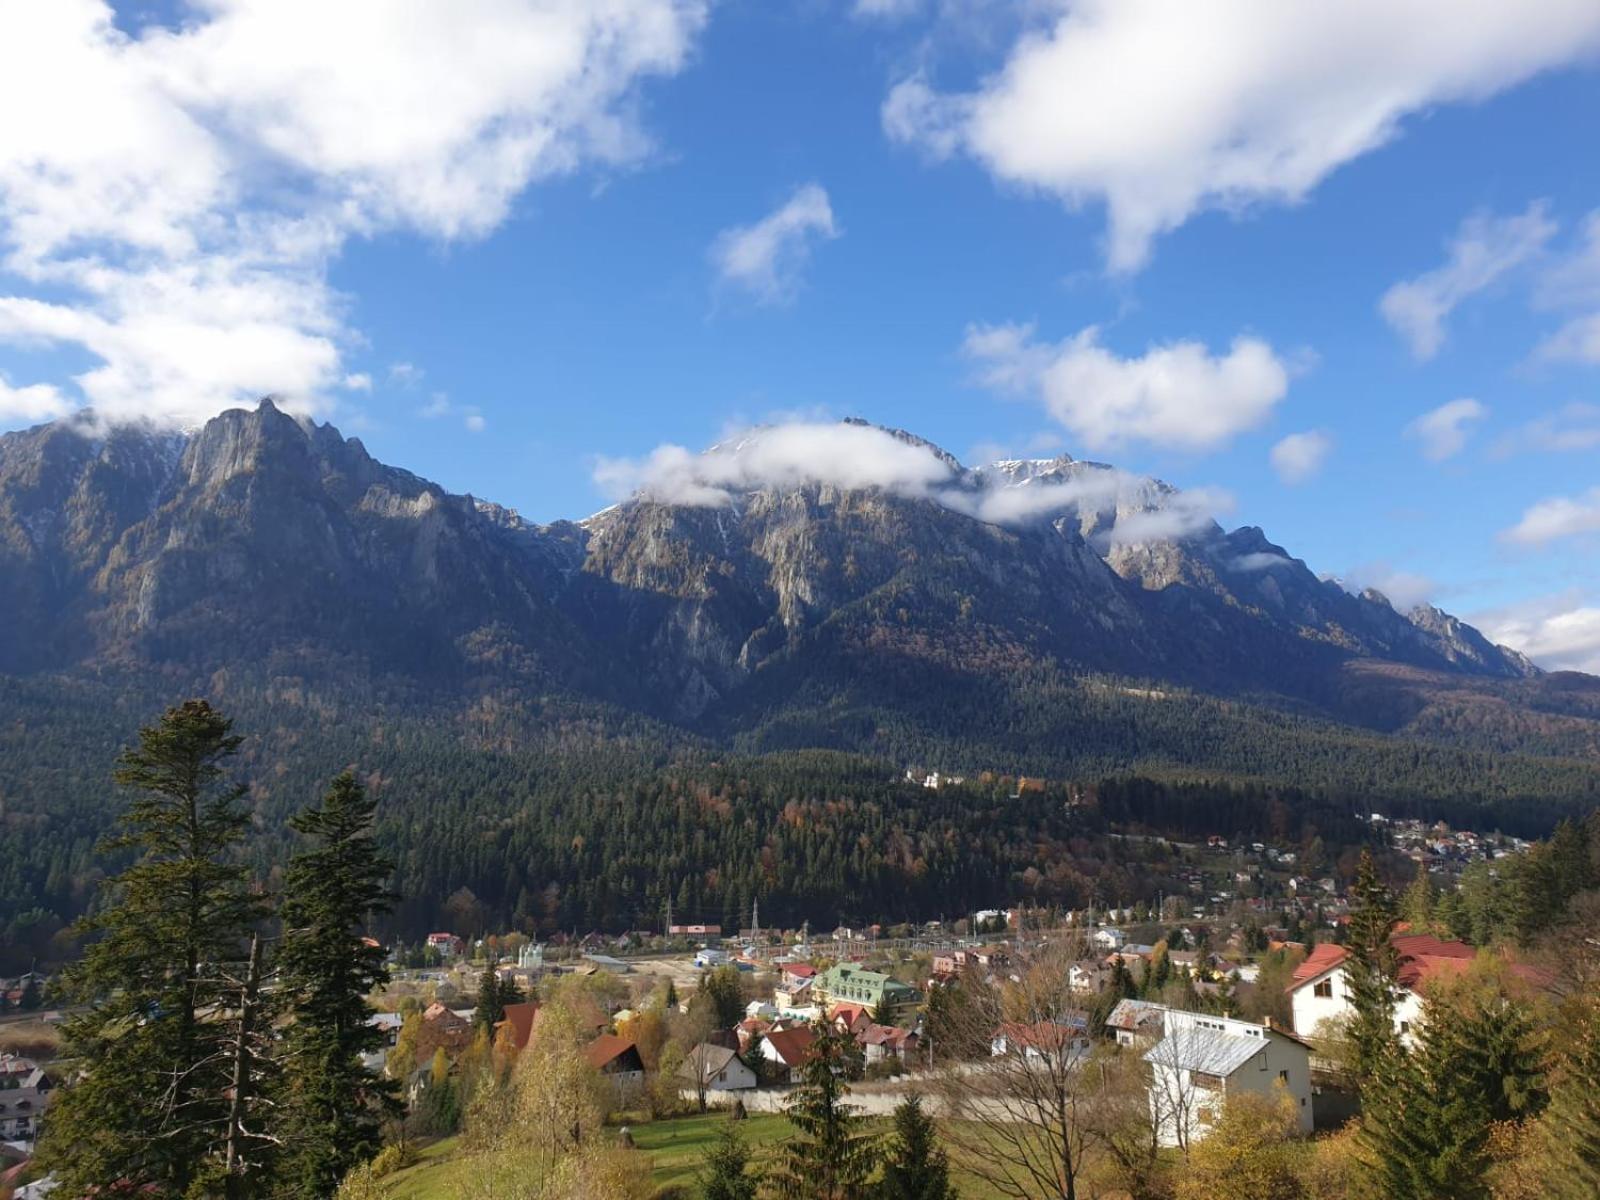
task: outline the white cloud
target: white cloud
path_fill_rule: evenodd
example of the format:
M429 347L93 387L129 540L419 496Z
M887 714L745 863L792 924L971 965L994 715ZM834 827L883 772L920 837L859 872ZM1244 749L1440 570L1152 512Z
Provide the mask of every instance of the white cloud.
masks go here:
M447 415L453 410L448 394L441 391L435 391L430 396L427 402L418 411L418 415L426 419L434 419Z
M481 414L474 412L464 416L464 426L469 432L478 433L483 432L487 426L486 420Z
M870 19L897 20L913 15L923 7L923 0L855 0L851 11L856 17Z
M1393 285L1380 300L1379 308L1386 321L1407 340L1415 357L1424 360L1434 357L1445 339L1445 320L1458 305L1537 256L1556 232L1556 223L1547 216L1544 204L1535 202L1521 215L1497 218L1478 213L1465 220L1450 243L1446 263L1424 274Z
M505 218L516 196L531 182L585 166L633 162L649 149L633 113L639 80L680 70L705 17L705 0L462 0L450 5L411 5L400 15L388 0L208 0L190 6L182 25L122 33L103 0L0 5L0 110L29 117L0 122L0 266L17 282L0 299L0 340L83 348L100 363L77 379L82 397L111 419L139 416L189 423L270 390L300 409L321 408L343 379L340 348L350 337L343 304L327 285L327 266L349 237L401 230L444 239L484 235Z
M1587 601L1577 592L1571 591L1554 596L1544 597L1472 615L1473 623L1494 641L1519 650L1547 669L1576 670L1600 675L1600 605Z
M720 283L749 291L762 304L785 302L795 295L815 243L840 236L827 193L819 184L809 183L799 187L783 205L752 225L730 228L718 233L708 252Z
M1291 369L1263 340L1238 337L1226 354L1214 355L1200 342L1182 341L1150 347L1142 357L1122 358L1100 345L1098 328L1090 327L1056 344L1036 342L1032 325L969 326L963 352L982 365L981 379L990 386L1037 396L1049 413L1083 444L1094 450L1113 449L1135 441L1187 450L1212 450L1262 423L1286 393Z
M370 374L362 372L346 374L342 386L347 390L351 391L370 392L373 387L373 381Z
M1586 451L1600 449L1600 404L1576 402L1563 406L1554 413L1531 421L1507 434L1495 444L1495 453L1500 456L1526 451L1559 452Z
M388 380L391 385L403 388L409 388L418 386L426 374L423 369L407 361L399 361L390 365L388 372Z
M1553 361L1573 361L1600 365L1600 312L1570 319L1555 332L1541 342L1534 353L1537 358Z
M1351 0L1302 6L1273 0L1217 0L1203 4L1173 4L1160 0L1058 0L1033 8L1042 16L1017 38L1003 67L968 94L940 94L919 74L893 87L881 111L887 135L942 156L965 152L1001 181L1048 193L1073 206L1100 200L1109 210L1108 259L1112 270L1134 270L1147 259L1152 240L1204 210L1300 200L1334 169L1398 136L1407 117L1443 103L1481 100L1547 69L1579 61L1600 46L1600 8L1590 0L1531 0L1516 6L1497 0Z
M1405 427L1404 434L1421 442L1423 456L1435 463L1457 455L1464 448L1470 433L1470 426L1488 416L1489 409L1479 401L1469 398L1461 398L1446 403L1422 415Z
M1527 508L1518 523L1501 534L1504 540L1524 545L1541 546L1557 540L1600 532L1600 487L1593 487L1575 497L1550 497Z
M1177 491L1113 468L1089 468L1068 478L1037 478L1015 485L989 473L969 474L924 443L906 440L882 428L854 422L827 423L803 420L739 431L700 455L668 443L641 459L597 458L593 477L604 493L619 501L634 496L687 507L732 508L743 493L763 488L790 489L813 483L843 489L880 488L901 496L925 499L986 523L1012 525L1071 511L1101 513L1109 529L1100 541L1112 545L1180 538L1207 528L1217 515L1233 511L1235 498L1221 489L1205 487Z
M1314 430L1288 435L1274 445L1269 456L1271 464L1282 482L1292 485L1308 481L1319 473L1334 445L1332 437L1324 431Z
M1357 594L1370 588L1384 595L1396 610L1403 613L1428 602L1437 589L1435 581L1421 574L1396 568L1391 564L1382 561L1357 565L1346 572L1341 581L1347 589Z
M65 415L71 410L71 404L53 387L44 383L15 388L0 374L0 422L15 422L33 424L52 420Z

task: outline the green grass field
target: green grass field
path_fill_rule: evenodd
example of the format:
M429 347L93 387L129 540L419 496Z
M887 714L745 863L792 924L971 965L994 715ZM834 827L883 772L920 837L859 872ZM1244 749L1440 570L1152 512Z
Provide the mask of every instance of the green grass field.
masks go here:
M659 1121L631 1123L627 1126L638 1150L652 1159L652 1179L657 1188L686 1187L693 1190L696 1177L722 1123L728 1119L723 1113L714 1112ZM460 1161L456 1156L457 1138L445 1138L422 1149L418 1163L391 1176L384 1184L390 1200L453 1200L459 1190ZM741 1123L740 1132L755 1152L754 1161L758 1167L790 1133L791 1127L782 1115L757 1113ZM957 1170L952 1173L963 1200L991 1200L998 1195L985 1184ZM887 1120L871 1123L878 1128L887 1128Z

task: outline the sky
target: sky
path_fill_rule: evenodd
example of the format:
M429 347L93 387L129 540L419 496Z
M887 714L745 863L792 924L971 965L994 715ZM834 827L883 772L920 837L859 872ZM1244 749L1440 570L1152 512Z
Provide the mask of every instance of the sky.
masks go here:
M1357 0L1312 7L1257 0L455 0L9 0L0 10L0 292L0 429L20 428L90 406L101 420L190 425L262 395L361 438L376 457L543 520L582 516L755 423L795 429L783 470L827 470L844 450L816 425L847 416L915 431L969 463L1067 453L1168 479L1227 525L1254 524L1317 571L1460 614L1544 664L1600 671L1600 13L1593 0Z

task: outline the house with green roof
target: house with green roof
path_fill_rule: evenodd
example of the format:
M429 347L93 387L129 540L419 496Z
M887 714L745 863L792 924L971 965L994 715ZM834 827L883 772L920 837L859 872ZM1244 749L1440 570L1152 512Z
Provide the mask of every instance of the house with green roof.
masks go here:
M916 989L884 973L868 970L852 963L839 963L815 978L810 989L813 1002L824 1006L842 1003L857 1004L875 1014L886 1001L897 1017L907 1015L922 1003L922 996Z

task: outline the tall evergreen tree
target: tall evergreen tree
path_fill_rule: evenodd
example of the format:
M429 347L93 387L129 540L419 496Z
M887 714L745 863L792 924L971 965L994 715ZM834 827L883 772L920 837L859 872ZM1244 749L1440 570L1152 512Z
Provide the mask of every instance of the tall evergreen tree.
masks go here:
M1600 1006L1592 998L1586 1002L1577 1019L1569 1025L1560 1074L1551 1094L1550 1105L1542 1123L1542 1145L1545 1167L1543 1180L1549 1200L1589 1200L1600 1195Z
M924 1110L919 1096L913 1094L896 1107L893 1117L894 1126L891 1144L882 1175L874 1194L874 1200L955 1200L957 1194L950 1181L947 1156L938 1144L934 1123Z
M1387 1057L1395 1041L1394 1020L1397 956L1390 938L1395 921L1394 903L1387 888L1378 879L1370 850L1364 849L1360 858L1357 877L1352 893L1352 908L1349 924L1348 957L1344 965L1352 1010L1347 1029L1353 1051L1351 1069L1361 1084L1372 1078L1382 1061Z
M491 1030L505 1018L504 990L492 959L485 966L480 978L473 1023L479 1027Z
M781 1146L779 1162L772 1180L778 1194L788 1200L862 1200L875 1161L876 1139L865 1131L857 1109L846 1101L849 1089L845 1078L859 1073L861 1050L853 1038L819 1022L808 1060L802 1069L802 1080L788 1101L786 1114L797 1133Z
M334 779L321 804L294 817L292 826L312 843L292 859L286 874L282 917L285 930L279 962L282 989L289 998L292 1020L285 1035L286 1078L282 1103L285 1151L281 1195L310 1198L331 1196L341 1178L380 1148L380 1119L398 1109L394 1085L363 1065L362 1056L382 1046L382 1033L371 1025L367 994L389 979L382 948L362 935L371 915L387 911L394 898L385 886L394 868L373 842L372 826L376 803L348 771Z
M708 1153L699 1179L703 1200L756 1200L759 1178L749 1170L750 1151L735 1122L730 1119L722 1123L713 1147Z
M238 851L250 818L240 802L248 789L226 779L226 764L241 744L228 719L200 699L168 710L120 759L113 778L136 795L103 850L135 852L135 863L107 882L107 907L78 926L91 940L81 961L66 973L66 994L85 1008L65 1028L67 1052L80 1074L56 1095L41 1148L41 1160L63 1182L63 1194L79 1195L118 1184L180 1196L194 1187L204 1190L220 1180L228 1133L238 1030L228 1015L236 1010L239 976L250 929L263 915L262 900L251 893Z
M1401 897L1399 916L1410 924L1415 933L1427 933L1434 922L1434 889L1425 863L1419 861L1416 874Z

